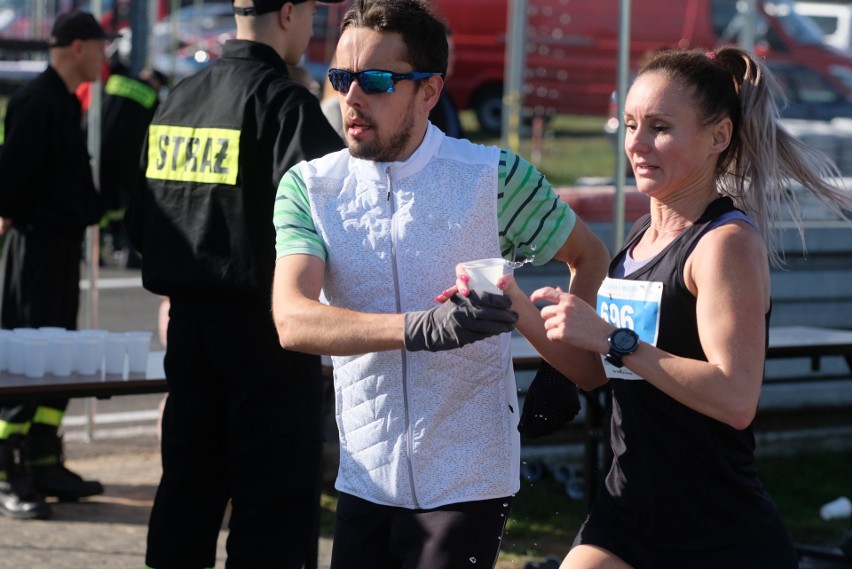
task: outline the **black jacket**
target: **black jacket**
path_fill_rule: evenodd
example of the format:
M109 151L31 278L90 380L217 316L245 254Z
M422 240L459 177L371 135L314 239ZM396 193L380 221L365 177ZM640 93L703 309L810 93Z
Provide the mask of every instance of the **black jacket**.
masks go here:
M148 127L159 103L157 91L143 82L123 75L113 74L107 81L104 88L101 104L102 114L101 125L100 172L99 182L105 208L109 210L116 210L124 207L137 179L137 170Z
M81 110L79 100L69 91L59 75L52 67L48 67L43 73L14 93L9 102L5 119L5 142L0 161L0 217L10 218L19 229L79 234L86 226L98 223L102 212L94 184L85 136L81 127Z
M299 161L315 158L342 148L342 141L323 116L317 98L288 76L285 62L268 45L242 40L227 41L221 58L210 66L181 82L160 105L151 125L141 165L145 179L131 198L126 218L129 237L142 256L144 286L153 292L174 298L214 301L225 298L230 302L245 300L268 308L275 261L275 236L272 219L276 189L284 173Z

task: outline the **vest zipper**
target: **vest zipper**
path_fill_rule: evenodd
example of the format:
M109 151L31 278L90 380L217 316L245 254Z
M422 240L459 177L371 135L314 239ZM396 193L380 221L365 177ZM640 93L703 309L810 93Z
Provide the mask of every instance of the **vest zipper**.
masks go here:
M412 498L416 508L420 508L419 501L417 497L413 462L412 458L413 444L410 421L408 387L408 377L407 354L406 349L401 349L402 365L402 387L403 391L406 446L406 457L408 464L409 481ZM391 227L391 259L394 284L396 310L397 314L402 311L401 302L401 296L399 288L399 279L397 267L396 244L396 229L395 202L391 199L392 191L392 184L391 169L388 165L385 170L387 181L387 200L390 205Z

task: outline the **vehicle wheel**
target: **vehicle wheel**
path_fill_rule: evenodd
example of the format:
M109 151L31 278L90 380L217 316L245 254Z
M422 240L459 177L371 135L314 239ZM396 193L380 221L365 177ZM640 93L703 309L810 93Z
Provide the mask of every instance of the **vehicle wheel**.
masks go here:
M503 89L502 85L488 85L482 89L475 99L473 106L476 116L478 122L482 131L492 135L500 135L502 128L502 106Z

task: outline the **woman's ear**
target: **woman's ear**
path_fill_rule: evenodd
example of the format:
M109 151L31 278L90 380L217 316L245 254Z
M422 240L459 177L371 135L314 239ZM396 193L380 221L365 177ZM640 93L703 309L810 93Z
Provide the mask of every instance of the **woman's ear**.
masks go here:
M733 125L731 119L726 117L717 122L713 127L712 131L713 141L713 147L718 153L722 153L730 144L732 135Z

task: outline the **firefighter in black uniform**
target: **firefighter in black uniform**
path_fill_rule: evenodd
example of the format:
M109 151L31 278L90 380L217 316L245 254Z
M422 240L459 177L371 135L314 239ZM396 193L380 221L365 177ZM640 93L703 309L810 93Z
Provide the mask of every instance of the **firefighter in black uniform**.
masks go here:
M310 37L316 1L234 0L238 38L226 42L220 60L178 84L160 105L150 126L142 167L145 180L129 201L126 224L130 240L141 254L143 282L148 291L171 298L165 365L169 394L163 414L162 437L163 472L149 522L146 564L153 569L213 567L217 539L228 499L232 506L227 543L228 567L301 568L306 560L317 516L322 432L320 357L283 350L279 344L269 308L275 258L272 218L277 185L284 173L297 162L342 149L342 141L323 117L317 98L287 75L287 64L298 64Z
M136 174L148 127L159 103L159 90L168 83L166 76L151 67L143 68L135 78L124 73L121 64L113 66L113 72L104 85L101 103L101 122L100 173L99 184L103 203L106 210L105 219L107 223L104 233L111 235L113 251L125 253L125 267L139 268L139 257L127 250L126 234L123 223L123 213L126 207L128 197L137 179Z
M87 145L81 126L81 106L73 91L83 82L95 81L102 67L106 34L90 13L74 12L57 17L52 33L49 65L43 73L16 92L9 103L5 120L5 144L0 162L0 233L5 234L2 307L2 328L56 326L72 330L77 328L81 252L86 227L98 222L101 212L98 194L94 186ZM86 481L64 467L61 440L56 433L68 403L68 399L4 405L0 408L0 513L19 519L48 517L51 511L43 496L72 500L104 492L100 482Z

